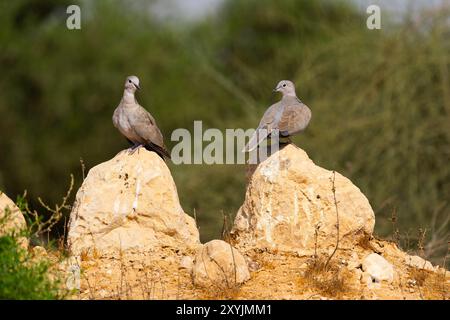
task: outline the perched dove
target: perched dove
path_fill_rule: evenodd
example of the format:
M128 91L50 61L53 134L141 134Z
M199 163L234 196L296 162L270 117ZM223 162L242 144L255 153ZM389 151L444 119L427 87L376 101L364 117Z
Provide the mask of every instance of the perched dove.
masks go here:
M131 154L141 147L145 147L147 150L156 152L160 157L164 159L164 157L171 158L164 144L162 134L151 114L138 104L135 98L135 90L140 89L139 84L139 79L135 76L128 76L124 86L125 87L122 100L114 112L113 117L113 124L126 138L133 145L130 150Z
M268 108L261 120L258 127L246 146L244 147L243 152L249 152L257 148L259 144L273 133L274 130L278 130L279 136L281 138L286 138L290 141L289 137L303 131L309 124L311 117L311 110L297 98L293 82L286 80L281 80L273 91L275 92L281 92L283 96L281 100Z

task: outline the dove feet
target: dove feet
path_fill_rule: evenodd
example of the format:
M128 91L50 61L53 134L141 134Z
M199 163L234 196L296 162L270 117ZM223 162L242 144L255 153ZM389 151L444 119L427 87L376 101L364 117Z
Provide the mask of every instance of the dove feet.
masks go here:
M136 144L134 145L128 149L128 154L131 155L133 155L137 150L139 154L139 151L138 150L142 147L144 146L141 144Z

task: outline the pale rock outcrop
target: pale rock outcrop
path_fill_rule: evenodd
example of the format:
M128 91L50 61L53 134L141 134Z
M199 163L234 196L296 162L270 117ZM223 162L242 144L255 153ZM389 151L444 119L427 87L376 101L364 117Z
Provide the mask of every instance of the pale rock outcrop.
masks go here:
M10 234L20 235L21 232L26 229L27 225L24 216L20 210L12 200L0 191L0 236ZM27 248L29 243L27 238L21 236L17 239L22 248Z
M236 216L232 232L237 247L244 250L256 247L309 253L313 252L316 242L319 249L327 249L335 245L337 232L336 227L336 212L332 182L334 176L334 182L336 201L339 213L339 221L341 246L346 243L355 244L363 235L372 234L375 220L373 211L366 197L350 180L338 173L334 173L318 166L309 158L305 151L293 145L288 145L265 160L258 165L250 178L247 188L245 200Z
M112 159L96 166L90 170L77 194L75 204L70 216L68 239L68 244L72 254L76 255L94 249L98 252L108 252L122 250L151 251L160 247L169 247L190 249L194 250L200 244L198 231L194 219L185 213L180 205L176 187L170 172L164 161L155 153L142 148L131 155L127 152L121 152Z
M193 282L197 286L208 288L215 288L230 289L244 282L250 278L250 274L245 259L240 252L227 243L221 240L212 240L199 249L196 255L192 271Z
M384 258L378 254L373 253L364 258L362 265L362 269L367 277L368 284L373 283L379 283L382 281L386 281L389 283L394 280L394 269L392 265Z
M413 256L407 255L405 258L405 264L409 266L414 268L421 269L433 272L437 270L430 262L418 256Z

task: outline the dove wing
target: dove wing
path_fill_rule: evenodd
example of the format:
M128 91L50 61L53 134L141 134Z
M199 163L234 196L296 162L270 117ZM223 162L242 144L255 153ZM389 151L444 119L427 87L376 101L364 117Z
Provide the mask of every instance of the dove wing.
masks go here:
M151 144L156 145L164 149L165 149L162 133L156 124L155 120L151 114L146 110L143 107L139 106L133 114L132 125L134 130L139 137L147 143Z
M281 116L282 112L282 105L278 102L269 107L264 114L260 122L258 127L243 150L244 152L253 150L269 135L272 130L277 128L277 122Z
M278 123L278 128L281 136L290 136L295 134L305 129L309 123L311 118L311 112L309 108L304 104L299 102L297 103L289 104L284 107L282 115Z

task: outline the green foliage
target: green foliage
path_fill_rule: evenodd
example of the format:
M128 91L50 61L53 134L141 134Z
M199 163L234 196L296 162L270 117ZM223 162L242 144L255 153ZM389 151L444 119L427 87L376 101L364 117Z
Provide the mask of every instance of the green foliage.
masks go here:
M57 202L69 172L77 172L78 183L81 175L79 159L83 158L87 168L106 160L128 145L112 125L111 116L122 95L122 83L128 74L140 76L143 89L137 98L155 116L169 146L171 130L182 127L192 130L193 120L203 120L203 127L230 128L248 128L256 126L265 109L279 97L270 96L273 86L281 79L292 79L297 85L297 94L313 111L312 121L306 132L294 139L321 166L341 172L361 188L376 211L378 234L392 234L391 213L396 210L398 217L397 227L404 231L421 228L433 231L450 212L450 89L449 77L450 51L448 9L422 15L420 20L409 19L393 25L384 13L382 30L369 31L365 25L367 16L344 1L268 0L228 1L217 15L199 23L176 26L164 24L148 15L145 2L112 1L82 2L82 30L70 31L65 28L65 1L26 1L2 2L0 9L0 66L2 70L0 81L0 131L3 137L0 141L0 186L10 194L20 194L26 187L32 199L42 194L49 202ZM184 209L192 215L195 210L204 240L219 236L223 214L235 214L243 200L245 188L245 166L170 165ZM448 224L444 225L444 235L448 233Z
M46 260L33 261L29 253L20 247L15 237L9 236L0 236L0 299L15 299L13 300L24 299L28 300L35 299L59 299L63 298L60 291L57 283L49 279L48 271L50 265Z

